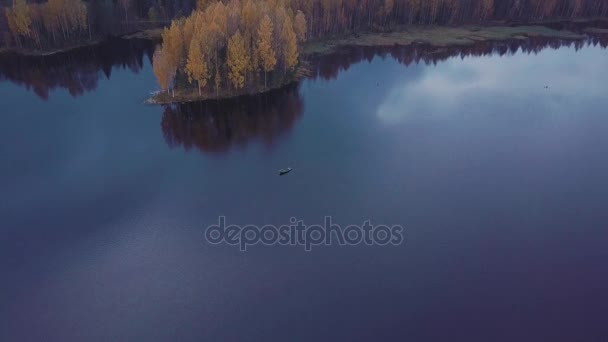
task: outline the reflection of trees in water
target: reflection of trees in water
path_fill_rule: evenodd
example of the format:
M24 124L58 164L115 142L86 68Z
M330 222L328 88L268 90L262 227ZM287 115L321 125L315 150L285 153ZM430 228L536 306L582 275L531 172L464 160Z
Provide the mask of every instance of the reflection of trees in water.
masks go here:
M547 48L555 49L574 46L577 51L587 45L600 46L605 49L608 45L608 35L591 35L585 40L568 40L540 37L531 37L527 39L515 39L500 41L479 41L471 45L461 46L439 47L422 44L414 44L406 46L374 47L365 47L355 46L342 48L330 55L310 57L311 73L310 78L329 80L336 79L340 72L349 70L350 66L365 60L371 62L375 56L385 57L390 56L405 66L422 63L426 65L436 64L452 57L486 56L493 55L512 55L518 52L530 54L535 54Z
M205 152L224 152L237 145L244 146L251 140L261 140L267 145L271 145L282 135L288 133L303 112L303 102L299 94L299 88L296 84L279 90L275 90L261 95L239 98L231 100L183 103L165 106L161 124L163 133L167 144L172 147L182 146L186 151L194 147Z
M69 51L46 56L22 56L14 54L6 54L0 55L0 81L7 80L33 90L38 96L46 100L50 90L57 88L67 89L70 94L75 97L96 89L98 80L101 76L100 71L104 73L106 78L110 78L113 67L117 66L130 69L133 73L138 73L144 65L144 55L150 60L156 44L150 40L128 39L121 39L115 38L98 45L74 49Z
M245 146L250 140L259 139L270 145L282 134L287 133L304 111L297 84L261 95L218 101L209 101L177 104L165 106L161 124L166 143L172 147L181 146L187 150L195 147L204 152L224 152L237 145ZM330 55L314 56L309 60L313 70L311 78L329 80L337 78L339 72L348 70L350 66L365 60L370 61L376 56L386 57L390 56L402 64L408 66L414 63L435 64L453 57L500 55L511 55L517 53L535 54L547 48L556 49L567 46L578 50L588 45L600 46L604 48L608 47L608 35L594 35L585 40L567 40L538 37L500 41L482 41L468 46L437 47L421 44L406 46L378 47L345 47Z

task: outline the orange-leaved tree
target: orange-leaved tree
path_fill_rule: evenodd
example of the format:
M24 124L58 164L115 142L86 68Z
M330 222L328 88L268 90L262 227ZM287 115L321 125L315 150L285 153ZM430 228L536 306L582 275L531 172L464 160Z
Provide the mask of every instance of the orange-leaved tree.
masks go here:
M186 66L186 72L188 76L190 82L197 81L199 95L201 95L201 88L205 86L209 77L209 72L208 67L205 56L203 54L200 37L196 37L192 39L190 44Z
M293 70L297 64L299 55L298 54L297 40L290 17L286 15L283 25L281 35L281 39L282 53L284 65L286 70Z
M275 52L272 45L273 28L273 24L269 16L265 15L261 21L257 33L258 33L257 50L259 57L261 67L264 72L264 83L265 89L267 86L267 73L274 70L277 61Z
M175 76L175 70L170 64L170 57L165 48L157 48L153 56L153 69L161 90L166 90L168 94L172 82Z
M229 40L227 52L227 62L229 70L229 78L236 89L244 88L245 76L248 67L249 59L248 52L245 46L245 42L239 30L237 30L235 34Z

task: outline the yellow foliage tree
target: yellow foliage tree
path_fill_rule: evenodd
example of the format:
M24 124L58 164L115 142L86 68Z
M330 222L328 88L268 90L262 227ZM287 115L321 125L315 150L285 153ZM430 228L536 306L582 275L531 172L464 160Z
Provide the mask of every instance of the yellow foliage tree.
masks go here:
M304 13L302 11L298 10L295 16L294 23L294 30L296 34L298 41L301 42L306 41L307 28L307 24Z
M162 34L163 44L163 51L166 56L168 66L173 72L174 75L182 62L183 50L183 41L180 22L173 21L170 27L164 29Z
M210 0L197 0L196 3L196 9L201 11L205 10L212 1Z
M290 17L286 15L283 25L281 35L282 55L284 60L285 70L291 70L297 65L298 61L298 53L297 40Z
M161 90L165 90L169 91L170 86L175 76L175 70L170 64L170 56L164 47L163 47L156 50L153 56L153 69Z
M244 88L245 74L248 68L249 59L244 40L239 30L237 30L235 34L229 39L227 54L227 62L229 70L229 78L236 89Z
M189 48L188 56L186 66L186 70L190 83L197 81L199 95L201 95L201 88L205 86L209 77L209 72L208 67L206 61L202 52L201 43L198 37L191 40Z
M30 10L25 0L14 0L12 8L7 8L5 14L8 20L9 28L12 32L18 41L19 36L29 37L31 33L32 20Z
M265 15L261 21L257 33L258 33L257 50L259 57L261 67L264 72L264 84L267 88L267 72L274 70L277 61L275 52L272 45L273 29L273 24L269 16Z

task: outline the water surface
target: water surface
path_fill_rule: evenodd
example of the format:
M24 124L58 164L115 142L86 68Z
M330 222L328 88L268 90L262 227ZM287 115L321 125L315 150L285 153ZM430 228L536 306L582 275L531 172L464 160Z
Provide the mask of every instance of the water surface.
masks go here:
M230 103L185 104L162 107L141 104L156 87L149 60L150 47L134 46L134 56L83 63L73 60L60 75L41 67L37 77L13 66L0 83L3 110L0 131L0 271L0 341L334 341L338 340L487 341L604 341L608 335L606 322L608 271L608 180L607 51L599 46L547 41L488 44L454 50L422 48L346 49L338 57L315 60L315 77L283 91ZM382 223L406 226L403 246L316 247L309 253L298 247L255 246L242 253L236 247L205 244L202 231L221 214L234 224L286 224L292 216L314 225L330 214L338 224ZM280 178L275 170L289 165L295 170ZM62 75L70 75L70 82L55 82ZM64 84L91 85L73 89Z

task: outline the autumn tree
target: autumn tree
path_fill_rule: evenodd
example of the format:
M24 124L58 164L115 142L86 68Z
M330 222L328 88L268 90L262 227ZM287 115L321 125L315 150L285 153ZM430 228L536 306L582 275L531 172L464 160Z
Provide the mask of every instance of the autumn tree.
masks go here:
M168 66L173 71L174 75L182 62L183 50L183 42L181 28L179 23L174 20L169 28L165 28L162 34L163 44L163 50L166 55Z
M170 57L165 48L158 48L155 52L153 56L153 69L161 90L167 90L167 94L175 76L175 70L170 64Z
M259 62L258 54L256 49L257 47L256 32L259 19L259 13L258 9L252 0L246 0L241 11L241 26L243 29L243 36L248 54L250 57L250 63L248 63L248 71L254 73L258 70Z
M199 95L201 95L201 88L205 86L209 77L208 67L204 56L202 51L200 37L196 37L191 41L188 52L188 56L186 66L186 70L190 83L197 82Z
M306 41L307 25L306 19L304 14L302 11L298 10L295 16L294 23L294 30L296 34L298 42L302 42Z
M31 17L30 10L25 0L14 0L12 8L7 8L5 13L8 21L9 28L15 37L15 38L20 43L20 36L29 37L31 33L31 29L32 21Z
M273 28L273 24L269 16L265 15L261 21L257 33L258 33L257 50L259 56L260 62L260 66L264 72L264 86L267 87L267 73L273 70L277 62L275 52L272 45Z
M197 0L196 3L196 9L202 11L204 11L208 6L208 5L212 3L212 0Z
M191 42L193 39L196 32L200 31L196 26L196 22L198 17L200 13L199 11L194 11L190 16L185 19L182 28L182 38L184 47L187 48L189 47Z
M283 24L281 35L281 39L282 53L284 65L286 70L291 70L297 65L298 61L298 53L297 40L290 17L287 15Z
M249 59L244 40L239 30L237 30L235 34L229 40L227 51L227 63L229 70L229 78L235 88L238 89L243 88L245 80L245 75L248 68Z

